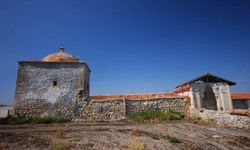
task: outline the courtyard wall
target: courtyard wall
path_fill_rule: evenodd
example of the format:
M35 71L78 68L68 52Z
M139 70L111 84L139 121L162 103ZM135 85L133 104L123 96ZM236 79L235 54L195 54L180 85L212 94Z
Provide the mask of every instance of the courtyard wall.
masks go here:
M185 102L186 104L186 102L184 98L175 97L177 98L164 98L142 99L127 99L123 98L111 99L107 98L99 99L92 99L88 102L83 102L80 107L81 107L80 112L81 112L80 117L76 120L91 121L110 121L121 120L125 118L126 114L146 110L164 110L169 108L173 109L177 111L184 112Z

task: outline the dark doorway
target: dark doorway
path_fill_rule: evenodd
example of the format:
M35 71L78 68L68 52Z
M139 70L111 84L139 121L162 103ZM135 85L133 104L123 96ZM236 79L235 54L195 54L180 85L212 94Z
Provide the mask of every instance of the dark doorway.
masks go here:
M202 104L203 108L205 108L211 110L217 110L217 103L214 92L213 91L211 87L208 86L205 88L203 100L203 106Z

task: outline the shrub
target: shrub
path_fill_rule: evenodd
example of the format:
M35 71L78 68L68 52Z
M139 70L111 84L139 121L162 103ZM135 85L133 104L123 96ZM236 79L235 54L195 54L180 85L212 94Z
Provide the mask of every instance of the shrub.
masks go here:
M177 137L171 136L169 138L168 136L168 141L171 143L181 143L181 141L176 138Z
M40 124L49 124L53 122L54 118L52 117L39 117L37 118L33 118L36 120L33 122Z
M57 123L64 123L69 122L69 120L65 118L61 117L55 117L49 116L47 117L39 117L35 118L37 119L35 123L42 124Z
M166 109L164 112L167 119L168 120L180 120L184 118L184 114L181 112L175 111L175 109L174 109L168 108L170 109Z
M139 141L140 140L136 140L128 144L128 150L144 150L144 143Z
M41 124L58 123L65 123L71 121L65 118L61 117L48 116L50 117L16 117L8 118L8 119L3 121L3 122L0 123L3 124L8 124L12 125L17 124Z
M13 118L9 118L2 124L8 124L12 125L17 124L27 124L32 123L32 118L30 117L17 117Z
M179 120L183 118L184 116L185 115L181 112L178 112L172 109L167 109L169 110L161 111L158 110L154 111L150 110L138 112L128 114L127 118L134 120L138 122L161 122L167 120Z

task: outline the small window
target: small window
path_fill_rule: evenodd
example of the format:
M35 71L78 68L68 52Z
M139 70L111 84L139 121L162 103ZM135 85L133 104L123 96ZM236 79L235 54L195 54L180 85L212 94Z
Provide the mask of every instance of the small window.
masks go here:
M54 87L57 86L57 81L53 81L53 85Z
M85 91L81 90L78 92L78 97L81 98L82 98L84 93L83 92Z

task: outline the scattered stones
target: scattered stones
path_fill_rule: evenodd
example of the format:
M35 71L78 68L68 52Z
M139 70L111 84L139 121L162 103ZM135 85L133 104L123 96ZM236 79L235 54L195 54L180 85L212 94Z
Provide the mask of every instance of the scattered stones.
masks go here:
M213 135L212 138L218 139L223 137L219 135L218 135Z
M207 110L203 110L202 112L196 109L191 109L190 112L190 114L196 116L201 117L202 120L212 120L218 124L224 125L235 126L241 128L249 128L250 126L250 117L246 116L235 115L231 115L229 112L221 111Z

